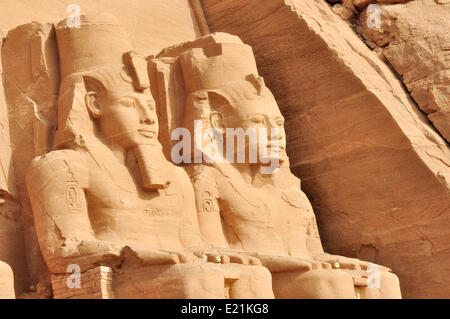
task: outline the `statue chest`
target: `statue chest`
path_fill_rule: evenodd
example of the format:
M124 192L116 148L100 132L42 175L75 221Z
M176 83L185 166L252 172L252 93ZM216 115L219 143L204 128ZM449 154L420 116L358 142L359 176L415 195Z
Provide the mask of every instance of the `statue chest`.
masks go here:
M120 180L111 177L106 174L97 174L96 178L91 180L86 194L90 219L95 232L103 235L124 237L138 241L144 241L163 242L162 238L170 242L170 238L177 238L183 209L184 198L180 187L176 183L171 183L168 188L152 191L141 191L137 186L132 177L122 175Z
M287 225L306 226L308 222L309 217L312 213L312 209L304 193L299 190L280 189L268 184L259 188L223 180L219 185L219 201L221 204L221 211L233 217L251 222L265 224L270 227L275 227L280 230Z

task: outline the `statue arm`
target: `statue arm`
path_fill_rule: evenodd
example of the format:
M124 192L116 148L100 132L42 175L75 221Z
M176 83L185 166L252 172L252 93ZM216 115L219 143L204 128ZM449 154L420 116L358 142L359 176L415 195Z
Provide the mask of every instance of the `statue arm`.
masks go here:
M217 186L213 177L200 174L200 175L194 177L193 181L197 214L201 233L205 241L215 247L221 247L225 248L228 246L222 226L220 208L218 198L218 191Z
M49 268L52 273L64 273L68 264L77 264L84 271L101 263L108 264L119 262L121 249L113 244L100 241L96 239L90 223L87 208L85 193L88 184L87 169L83 165L80 154L74 151L55 151L33 160L27 175L27 186L32 205L36 230L41 250Z
M183 247L203 247L205 244L202 239L196 209L195 194L190 180L183 168L177 168L178 172L179 180L181 183L183 194L184 199L183 208L183 217L180 232L180 240Z
M179 261L183 263L193 261L199 258L205 261L215 263L233 263L257 265L261 264L257 258L223 247L226 245L220 220L220 213L218 210L214 212L218 218L217 224L211 225L209 219L202 215L203 210L196 209L197 205L196 200L201 193L196 191L207 190L208 194L214 194L216 190L212 188L211 182L204 184L197 179L194 181L194 188L188 176L183 169L178 168L178 182L180 182L182 187L184 200L183 205L183 218L180 233L180 239L185 251L164 251L170 254L174 254L178 256ZM211 236L210 226L215 226L214 230L219 233L223 240L216 240ZM203 225L206 236L200 231ZM208 195L207 198L203 197L202 200L211 200ZM202 189L205 185L207 189ZM218 207L216 202L214 207ZM207 209L208 213L212 211Z
M306 236L307 246L308 250L312 257L313 256L320 255L324 254L324 252L319 233L316 219L314 214L312 211L312 207L308 219L307 232Z

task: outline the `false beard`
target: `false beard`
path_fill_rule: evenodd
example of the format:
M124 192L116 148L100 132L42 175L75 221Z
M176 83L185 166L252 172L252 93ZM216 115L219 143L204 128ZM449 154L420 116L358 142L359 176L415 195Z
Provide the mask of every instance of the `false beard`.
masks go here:
M146 191L152 191L160 189L164 189L168 187L170 183L169 175L173 173L172 167L162 152L162 147L157 141L153 144L137 145L127 153L127 164L133 167L137 165L137 169L142 188Z

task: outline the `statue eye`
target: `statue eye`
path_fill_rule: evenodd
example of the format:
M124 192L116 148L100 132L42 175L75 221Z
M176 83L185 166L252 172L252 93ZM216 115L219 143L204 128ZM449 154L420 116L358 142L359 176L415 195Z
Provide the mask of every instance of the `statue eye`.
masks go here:
M250 121L256 124L264 124L265 120L263 116L256 116L251 118L250 117Z
M283 120L285 119L277 119L276 121L277 125L282 126L284 126L285 121Z
M126 107L134 108L135 107L135 103L134 99L129 98L125 98L120 101L120 104Z

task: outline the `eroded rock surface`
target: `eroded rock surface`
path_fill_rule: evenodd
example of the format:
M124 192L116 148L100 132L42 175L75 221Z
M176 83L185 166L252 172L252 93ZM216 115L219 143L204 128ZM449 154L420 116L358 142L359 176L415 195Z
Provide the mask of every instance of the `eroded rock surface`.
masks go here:
M43 4L32 0L9 1L3 0L0 3L1 8L0 15L0 29L6 34L8 30L12 29L19 25L26 24L34 21L55 23L77 13L69 5L77 4L80 9L79 14L88 14L107 13L116 16L130 36L132 41L136 44L136 49L155 54L165 47L180 42L194 39L200 34L192 11L187 0L147 0L143 1L101 0L94 1L88 0L47 0L43 10Z
M48 152L51 147L51 140L54 133L57 115L55 108L59 78L58 56L56 50L56 41L52 25L34 22L15 28L7 33L2 49L2 54L4 87L8 109L12 169L15 177L14 182L17 192L17 198L21 206L21 211L27 255L27 262L32 280L35 285L39 281L49 283L49 275L42 257L35 232L33 216L25 184L26 171L33 157Z
M0 56L0 243L0 262L6 262L12 269L15 276L15 281L10 281L9 284L15 284L15 288L18 294L28 289L29 282L28 277L28 271L25 259L24 236L21 209L18 199L17 190L15 183L15 175L12 158L12 150L10 140L10 129L8 117L8 109L4 94L3 69ZM7 289L5 281L3 281L3 289ZM10 295L10 289L4 293ZM0 296L2 293L2 288L0 288ZM14 287L9 288L14 289Z
M450 27L450 2L427 0L415 0L404 4L392 5L379 5L380 11L380 24L379 28L370 27L367 23L369 17L367 11L363 11L360 17L364 37L382 48L382 55L399 75L421 110L425 113L436 128L446 140L450 142L450 35L448 31Z

